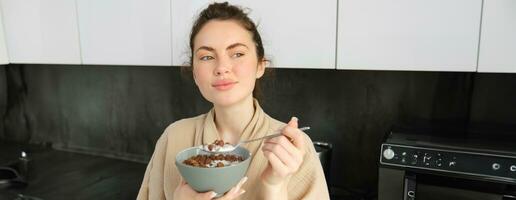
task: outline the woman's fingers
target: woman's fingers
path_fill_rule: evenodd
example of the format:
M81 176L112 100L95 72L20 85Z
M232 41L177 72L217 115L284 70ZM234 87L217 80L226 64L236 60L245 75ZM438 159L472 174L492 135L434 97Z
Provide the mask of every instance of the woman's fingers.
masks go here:
M285 180L285 178L297 171L301 165L303 161L305 146L305 137L303 132L297 128L298 126L298 122L297 118L293 117L282 131L283 136L273 138L265 140L262 147L262 151L269 162L269 164L262 174L262 179L271 184L278 184Z
M180 184L177 187L174 193L174 199L185 199L204 200L209 200L213 199L216 195L216 193L215 192L211 192L199 193L197 192L189 185L182 179Z
M304 136L302 131L298 129L298 120L296 117L292 117L287 126L284 128L282 133L289 138L296 148L297 148L302 151L304 150L305 146Z
M287 126L283 130L283 136L272 138L264 141L263 150L273 153L279 161L283 162L283 165L297 172L297 169L302 162L304 153L305 143L304 133L297 128L298 124L298 120L296 117L292 117ZM277 165L279 167L283 166Z
M181 199L207 200L210 200L214 198L214 197L218 194L212 191L203 193L198 193L182 179L181 180L181 184L177 187L175 191L174 198ZM240 180L238 184L229 191L223 196L219 198L216 199L219 200L230 200L235 199L246 192L242 188L242 187L247 180L249 178L245 177Z
M280 137L271 138L270 140L266 140L264 143L264 147L266 145L276 145L280 146L297 162L302 162L303 156L303 152L296 148L286 137L282 136Z
M274 172L280 176L283 177L287 176L289 173L288 167L272 152L267 150L263 150L264 154L268 160Z
M196 197L194 198L197 200L210 200L214 198L217 194L215 192L211 191L209 192L201 193L197 193Z
M287 146L288 144L287 148L279 143L271 142L266 142L262 147L264 151L268 151L273 153L288 169L291 169L288 171L297 171L297 167L301 164L302 158L299 158L299 151L291 144L287 141L285 141ZM285 137L283 140L287 140ZM290 148L290 153L288 149L288 148Z
M237 185L237 188L240 189L243 185L248 179L248 178L246 175L245 177L241 179Z
M231 189L233 190L234 188L233 194L236 195L235 197L241 194L241 190L242 191L246 192L245 191L241 189L243 185L247 180L248 179L247 176L243 178L242 178L236 186Z
M248 178L246 177L245 177L241 179L238 184L225 194L223 197L217 198L217 200L228 200L235 199L246 192L242 188L243 184L246 182Z
M296 117L292 117L291 120L286 124L289 126L294 128L298 128L298 118Z

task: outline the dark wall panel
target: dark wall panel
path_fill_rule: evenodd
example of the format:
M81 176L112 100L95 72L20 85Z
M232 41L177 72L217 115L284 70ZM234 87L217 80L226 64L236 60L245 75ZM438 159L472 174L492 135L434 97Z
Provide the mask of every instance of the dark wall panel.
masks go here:
M37 142L53 142L58 148L86 151L91 153L143 161L149 158L157 139L167 125L179 119L204 113L211 107L200 95L192 80L182 78L178 67L88 66L10 65L5 71L9 97L15 103L9 103L6 110L4 139ZM300 124L313 127L308 133L314 141L327 141L333 143L334 150L331 174L333 186L352 188L376 189L378 149L383 137L395 123L424 120L442 120L462 123L468 120L472 73L356 71L282 69L275 69L271 76L263 79L263 98L260 102L268 114L285 122L292 116L300 117Z
M7 88L6 71L6 67L2 65L1 67L0 65L0 139L5 137L4 128L4 118L7 108Z
M475 129L482 130L484 134L487 133L495 136L496 137L510 137L516 140L516 74L479 73L475 75L474 82L474 91L472 99L471 114L471 121ZM494 134L499 134L499 136Z
M84 150L116 156L123 156L130 159L145 160L152 152L155 142L167 125L176 120L203 112L209 108L207 103L202 102L193 84L182 80L176 68L164 67L111 67L89 66L10 66L10 71L17 71L11 76L21 76L24 82L10 81L9 88L26 88L15 93L22 105L14 105L10 108L6 126L8 135L19 140L27 139L33 142L51 142L58 147L79 150Z
M376 186L377 170L377 162L379 155L379 147L385 134L397 123L411 123L430 120L443 121L452 121L456 123L463 123L467 121L469 90L471 77L470 73L409 72L352 71L313 70L277 70L272 80L266 81L264 106L268 113L280 120L287 121L291 115L299 116L301 125L307 125L313 127L309 132L312 139L333 142L334 150L332 168L332 182L336 185L347 187L371 188Z

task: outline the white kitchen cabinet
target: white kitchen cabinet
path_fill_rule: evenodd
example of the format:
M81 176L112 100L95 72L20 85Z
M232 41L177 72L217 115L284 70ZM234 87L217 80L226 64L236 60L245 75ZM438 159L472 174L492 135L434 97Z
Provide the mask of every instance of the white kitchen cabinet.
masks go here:
M3 25L4 24L0 23L0 65L10 64L9 63L9 59L7 49L7 45L5 40L4 29ZM0 21L1 23L3 19L2 15L1 10L0 11Z
M84 64L139 65L157 65L168 66L172 65L171 56L171 11L170 0L77 0L78 8L78 16L82 59Z
M476 71L482 0L400 0L396 1L370 0L339 0L338 27L337 69L378 70L410 70L433 71Z
M258 25L259 32L261 34L266 56L273 61L273 67L284 68L322 68L335 69L336 23L337 12L336 8L337 0L328 0L315 2L306 0L284 0L280 1L268 0L257 1L249 0L233 0L229 3L242 6L251 9L250 16ZM210 3L210 1L193 0L172 0L172 25L173 65L184 65L189 62L189 36L193 21L202 9L206 8Z
M28 63L81 64L75 0L0 0L1 4L5 36L9 57L11 63Z
M478 72L516 72L516 1L512 0L484 0L482 21L482 25L479 56Z

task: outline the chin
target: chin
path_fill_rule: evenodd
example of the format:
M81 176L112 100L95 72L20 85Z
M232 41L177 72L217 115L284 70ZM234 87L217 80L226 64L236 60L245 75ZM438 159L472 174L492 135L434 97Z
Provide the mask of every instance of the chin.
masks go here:
M229 106L234 105L239 102L237 99L220 98L216 98L211 102L215 105L225 107Z
M231 106L239 103L243 101L248 97L246 96L236 96L232 95L234 96L218 96L214 97L209 101L211 102L215 105L225 107Z

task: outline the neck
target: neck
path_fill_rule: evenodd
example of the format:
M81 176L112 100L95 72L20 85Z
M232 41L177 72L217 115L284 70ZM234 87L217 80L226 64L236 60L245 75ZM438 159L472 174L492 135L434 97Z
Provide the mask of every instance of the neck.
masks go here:
M252 95L249 96L249 97L233 105L229 106L214 106L215 112L215 123L221 139L232 144L236 144L239 140L242 133L251 120L253 116L254 112L254 105Z

